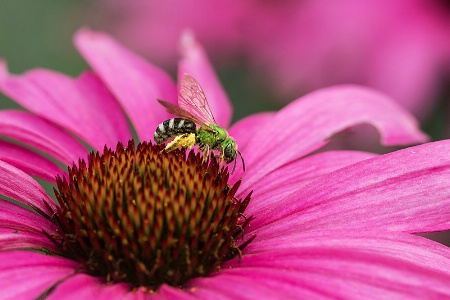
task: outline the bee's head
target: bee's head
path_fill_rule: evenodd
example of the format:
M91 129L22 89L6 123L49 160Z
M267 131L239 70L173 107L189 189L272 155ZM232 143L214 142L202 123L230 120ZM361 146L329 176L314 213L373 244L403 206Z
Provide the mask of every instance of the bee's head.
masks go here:
M224 148L224 160L228 163L229 163L236 159L237 147L237 146L234 140L230 138L229 138L225 140L223 144Z
M238 152L241 157L242 162L244 171L245 171L245 166L243 158L241 154L237 149L237 145L233 138L227 138L223 143L223 149L224 159L227 163L231 163L233 160L235 163L233 169L233 173L236 166L236 162L237 154Z

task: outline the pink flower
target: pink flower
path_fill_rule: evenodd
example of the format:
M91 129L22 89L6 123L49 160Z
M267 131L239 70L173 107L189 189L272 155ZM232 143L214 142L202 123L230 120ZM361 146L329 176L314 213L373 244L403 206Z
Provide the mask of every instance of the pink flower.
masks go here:
M450 160L448 156L450 141L430 143L379 156L371 153L348 151L315 152L327 143L333 134L361 122L371 123L379 130L383 143L388 145L421 142L426 140L412 117L384 96L374 91L355 86L340 86L317 91L295 101L278 112L254 115L240 121L229 128L245 159L247 172L238 167L229 182L243 178L235 197L242 200L253 189L253 195L245 213L250 226L243 226L245 239L251 243L242 248L241 256L223 262L211 273L189 279L180 286L161 285L148 287L118 280L117 273L108 272L108 276L94 275L102 272L94 262L76 259L87 248L74 242L75 248L69 248L72 236L61 236L70 222L80 216L87 225L95 221L90 214L115 222L115 218L106 216L111 211L118 214L125 208L120 205L109 210L107 201L98 211L80 204L78 208L86 214L60 213L68 206L59 207L30 175L55 183L55 175L62 175L73 185L70 192L92 194L95 201L103 201L111 190L94 191L99 188L94 184L83 189L90 172L98 172L94 157L90 163L91 169L81 177L73 173L81 168L87 151L80 139L98 151L131 138L124 111L141 141L150 140L156 126L169 117L157 103L156 98L176 103L177 87L164 72L129 51L104 34L82 30L76 35L75 44L94 70L75 79L47 70L34 70L19 76L9 74L4 65L0 77L0 90L29 111L7 110L0 112L0 134L9 139L0 143L0 194L16 201L0 200L0 286L4 298L36 298L43 295L48 299L76 298L80 299L191 298L216 298L229 299L333 297L343 298L394 297L438 298L450 296L450 250L442 245L410 233L446 230L450 228ZM190 73L202 84L218 123L228 128L232 109L201 47L193 39L186 39L179 67L180 74ZM136 239L130 239L120 247L145 247ZM55 161L68 165L78 161L67 175ZM146 226L133 227L124 222L126 232L148 230ZM64 180L58 180L58 200L62 199ZM196 174L205 180L219 171L210 169L208 174ZM132 213L136 199L130 194L128 209ZM135 254L152 256L156 253L142 251ZM44 153L45 157L31 151L30 146ZM118 178L122 185L129 175ZM112 267L120 265L121 261L112 261ZM226 193L237 191L226 186ZM150 266L141 266L144 274ZM196 178L194 185L202 183Z
M239 1L230 0L186 2L134 0L125 4L121 1L105 1L99 10L113 14L114 23L104 27L112 31L124 42L164 64L174 63L175 48L179 35L187 28L191 28L216 61L228 66L233 58L241 67L243 57L251 63L254 73L261 74L277 93L279 99L283 96L289 100L301 93L309 92L319 88L336 84L353 83L370 86L388 94L416 115L424 117L431 112L437 94L441 91L444 72L448 72L450 64L449 9L440 1L413 0L397 1L383 0L379 1L339 0L331 4L326 1Z

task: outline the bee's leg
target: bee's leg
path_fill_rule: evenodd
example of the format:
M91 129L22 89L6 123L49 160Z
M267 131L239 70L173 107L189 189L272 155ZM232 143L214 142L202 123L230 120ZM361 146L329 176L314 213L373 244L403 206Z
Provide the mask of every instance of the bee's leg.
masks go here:
M220 152L220 154L218 158L219 160L219 164L221 164L224 160L224 149L225 148L221 147Z
M209 160L210 149L209 145L205 145L203 149L203 162L205 162Z
M190 149L195 145L196 141L195 133L187 133L175 137L173 141L168 144L167 145L164 150L167 152L173 151L173 150L181 148L185 148Z

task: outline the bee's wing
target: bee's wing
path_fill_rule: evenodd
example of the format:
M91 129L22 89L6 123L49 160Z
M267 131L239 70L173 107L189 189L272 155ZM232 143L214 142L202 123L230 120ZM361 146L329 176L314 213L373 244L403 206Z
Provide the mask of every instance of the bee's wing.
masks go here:
M200 120L193 115L189 112L171 103L158 99L157 101L163 106L165 107L167 112L173 115L175 115L182 118L190 120L199 125L206 128L210 128L206 123L205 125L204 121Z
M184 110L191 114L196 119L201 121L205 124L217 124L214 118L208 103L205 95L200 85L194 77L188 74L184 74L181 84L181 89L179 93L178 102L179 107Z

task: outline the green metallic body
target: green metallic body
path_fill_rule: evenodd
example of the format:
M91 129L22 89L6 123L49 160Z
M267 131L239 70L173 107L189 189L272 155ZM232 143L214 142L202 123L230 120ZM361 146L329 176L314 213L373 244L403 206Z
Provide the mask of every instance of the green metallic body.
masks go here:
M216 125L208 124L212 130L208 128L206 128L200 127L197 132L197 139L199 144L204 144L210 146L211 149L217 149L217 146L223 142L228 136L227 132L222 128Z
M208 124L209 128L200 127L197 131L196 139L198 144L201 151L209 152L209 150L220 150L220 158L225 160L228 163L234 160L236 156L237 146L233 138L229 137L227 131L221 127L213 124Z

